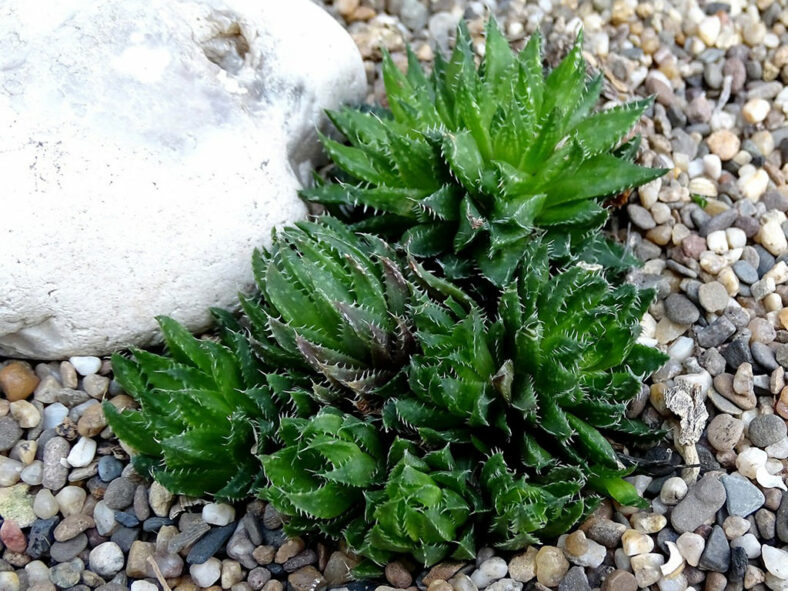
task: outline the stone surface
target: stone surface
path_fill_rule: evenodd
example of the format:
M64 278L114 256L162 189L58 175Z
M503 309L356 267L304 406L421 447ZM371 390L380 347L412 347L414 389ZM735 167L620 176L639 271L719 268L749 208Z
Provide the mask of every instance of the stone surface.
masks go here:
M737 516L746 517L760 508L763 504L765 500L764 494L753 484L747 479L739 475L723 475L720 479L724 486L726 491L726 507L729 514L733 516Z
M785 421L779 416L771 414L772 415L760 415L754 418L748 426L748 437L755 446L762 447L766 447L779 441L785 437L788 431Z
M671 514L671 524L678 533L690 532L714 517L715 513L724 505L726 498L726 493L724 487L715 474L707 474L690 489L685 498L676 505Z
M251 250L268 242L271 228L304 216L306 208L296 195L322 151L316 136L325 109L363 99L367 81L353 40L325 12L307 0L262 3L251 0L199 1L184 3L145 0L52 3L45 20L23 0L12 0L0 6L0 119L7 122L0 140L0 166L6 193L20 196L3 214L4 231L0 237L0 284L5 286L0 320L0 354L50 359L105 353L131 344L146 345L158 339L154 315L169 314L196 332L210 325L209 306L234 307L238 291L252 288ZM96 264L97 256L111 264Z

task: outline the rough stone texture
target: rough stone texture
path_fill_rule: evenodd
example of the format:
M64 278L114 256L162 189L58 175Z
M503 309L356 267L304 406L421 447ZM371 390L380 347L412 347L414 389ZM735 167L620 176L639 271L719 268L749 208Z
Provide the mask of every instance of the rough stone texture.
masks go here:
M14 198L14 207L4 209L0 247L0 284L5 286L0 311L0 355L60 359L73 355L103 354L130 344L146 345L158 339L154 315L169 314L196 332L210 325L209 306L233 307L237 292L252 287L251 250L268 242L272 227L303 217L306 209L296 195L322 151L315 132L325 109L363 99L367 84L360 57L349 34L310 1L268 2L241 0L86 2L70 0L35 6L22 0L11 0L0 5L0 120L7 122L0 138L0 165L5 193Z

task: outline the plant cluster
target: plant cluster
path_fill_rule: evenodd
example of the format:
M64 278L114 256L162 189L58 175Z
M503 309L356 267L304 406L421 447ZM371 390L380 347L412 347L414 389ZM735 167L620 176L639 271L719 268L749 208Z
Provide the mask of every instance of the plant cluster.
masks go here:
M159 319L168 350L163 356L141 351L112 358L117 381L139 402L140 409L120 412L105 403L108 421L120 438L136 450L134 464L174 492L232 500L257 494L285 515L288 534L316 531L345 541L355 551L379 565L403 553L429 565L447 557L473 559L479 541L513 550L566 531L606 495L627 506L642 503L612 442L647 442L658 435L625 416L625 405L666 358L656 350L637 343L639 323L654 294L610 278L603 263L622 262L621 253L598 237L607 213L600 200L623 189L649 181L664 172L634 165L636 141L621 142L648 104L647 100L593 114L601 86L599 77L587 82L579 43L556 69L544 77L538 35L517 56L491 21L484 60L477 69L465 27L459 28L457 48L448 62L438 59L429 78L412 56L405 75L386 57L384 68L390 111L344 110L331 116L351 145L323 139L341 174L305 193L306 198L325 203L332 214L276 231L270 247L254 253L253 268L260 294L241 298L242 319L216 309L220 338L198 340L169 318Z

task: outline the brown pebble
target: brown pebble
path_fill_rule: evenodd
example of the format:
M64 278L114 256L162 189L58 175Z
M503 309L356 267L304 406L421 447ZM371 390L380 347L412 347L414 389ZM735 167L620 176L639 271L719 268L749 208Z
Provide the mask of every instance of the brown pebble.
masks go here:
M13 361L0 370L0 387L7 399L11 402L28 398L33 392L40 381L38 377L29 365L23 362L17 361Z
M77 432L84 437L94 437L100 433L108 425L101 404L95 404L85 409L77 424Z
M385 570L385 576L387 580L393 587L400 588L406 588L410 586L412 582L412 577L410 573L400 561L395 561L386 565Z
M615 570L606 577L602 586L602 591L637 591L638 587L636 579L632 573L618 569Z
M305 544L302 539L297 537L297 538L288 539L277 551L275 555L275 562L281 564L282 564L299 554L305 548Z
M316 591L326 586L326 581L318 570L312 566L305 566L288 575L287 581L294 591Z

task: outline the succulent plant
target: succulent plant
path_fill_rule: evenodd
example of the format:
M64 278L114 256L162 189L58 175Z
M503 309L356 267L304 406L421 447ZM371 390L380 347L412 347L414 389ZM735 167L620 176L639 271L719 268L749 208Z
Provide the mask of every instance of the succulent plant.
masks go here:
M612 287L601 272L581 262L551 275L547 246L536 241L530 243L518 278L503 290L494 319L474 304L468 307L449 300L439 303L426 298L412 311L421 352L412 357L409 372L409 389L387 400L383 413L385 424L402 434L414 433L429 445L463 445L488 454L499 446L505 447L507 464L519 474L527 471L536 475L563 465L577 466L593 477L590 484L624 502L632 502L632 490L617 479L625 470L604 433L644 439L653 435L645 426L625 418L625 404L639 392L642 380L663 364L666 357L657 350L637 343L641 318L655 294L627 285Z
M355 234L339 221L326 217L317 222L302 222L277 232L270 250L256 251L253 260L254 273L262 296L258 299L242 298L243 308L249 320L252 339L261 357L270 366L310 376L314 383L313 396L323 402L333 402L350 397L359 406L366 404L368 398L396 388L404 381L403 369L416 345L406 318L406 305L410 296L409 287L395 261L393 251L380 240Z
M362 502L365 489L378 487L385 477L385 465L386 455L377 428L373 425L331 407L326 407L311 418L282 418L279 430L282 448L261 458L268 484L260 493L263 498L270 501L279 512L290 517L285 527L288 533L294 535L319 528L336 538Z
M256 454L271 450L281 414L303 412L309 409L311 400L307 395L287 392L274 381L273 387L267 383L248 342L241 333L228 327L223 332L225 343L197 339L171 318L158 318L168 350L168 355L157 355L141 350L133 350L131 359L115 354L112 359L115 381L140 404L139 410L118 410L107 401L103 406L108 423L119 438L138 452L133 461L139 473L149 473L170 491L189 495L214 494L217 498L229 500L244 498L252 493L261 474L261 466ZM222 318L227 319L226 314L216 311Z
M384 564L397 554L411 554L422 563L428 565L434 564L450 554L457 559L475 558L474 514L481 510L481 500L472 483L472 467L470 461L456 461L448 447L419 456L414 445L398 438L391 446L388 462L392 467L384 487L366 493L365 513L350 524L345 533L349 545L361 554L380 564Z
M611 249L596 232L607 217L600 200L662 176L667 170L640 167L632 162L640 140L621 141L648 107L651 99L640 100L594 113L602 87L601 74L587 81L585 62L581 54L582 35L564 60L546 76L543 72L540 35L535 33L518 56L514 54L492 18L487 27L485 56L477 69L468 29L460 23L455 50L447 62L437 54L431 76L427 76L410 51L407 73L402 73L388 55L384 55L383 74L390 111L351 108L329 114L350 145L323 138L325 149L341 172L337 183L320 183L302 193L306 199L326 205L333 213L357 222L355 228L379 232L404 244L414 256L439 256L448 276L456 278L472 274L474 265L497 286L506 284L521 259L535 227L548 229L556 253L577 252L612 263Z

